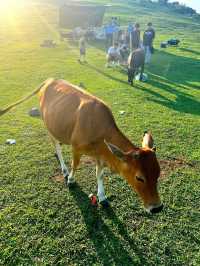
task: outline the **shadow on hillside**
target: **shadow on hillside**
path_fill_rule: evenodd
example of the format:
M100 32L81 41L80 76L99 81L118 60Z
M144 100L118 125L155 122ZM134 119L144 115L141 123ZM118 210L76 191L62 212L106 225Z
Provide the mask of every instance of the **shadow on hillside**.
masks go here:
M126 246L129 245L133 253L134 257L137 256L138 264L136 265L149 265L145 257L144 251L140 250L138 246L134 241L128 234L126 227L118 218L115 214L111 207L104 211L100 211L99 209L88 204L88 195L82 191L78 184L77 186L70 191L70 193L73 197L81 211L88 233L89 237L93 243L95 250L103 265L134 265L133 259L126 249ZM105 214L110 220L114 225L115 229L120 236L121 237L117 237L105 223L102 218Z
M114 72L113 75L111 75L107 73L102 70L91 64L87 63L86 65L85 63L85 66L91 69L96 71L98 73L102 75L107 78L117 82L119 82L123 84L128 85L128 84L129 83L124 80L122 80L114 76L115 74ZM124 74L126 73L125 70L119 69L119 72L123 72Z
M105 52L105 55L107 53L107 49L105 41L100 41L102 40L98 41L94 40L95 41L89 41L89 45L99 50L103 50L101 51Z
M175 100L172 100L165 96L160 93L154 89L152 89L145 87L140 83L135 84L135 87L141 90L147 94L151 96L146 98L148 99L146 100L157 103L179 112L197 115L200 115L200 102L198 101L192 96L185 92L181 91L176 88L180 87L179 84L169 82L165 80L165 81L157 76L155 80L153 76L149 78L148 84L152 85L154 88L158 88L160 92L160 90L167 92L176 96Z
M142 90L147 94L149 94L148 100L165 106L176 111L197 115L200 115L200 102L194 98L190 93L189 95L190 90L199 90L200 88L196 85L191 84L191 82L199 82L199 74L200 62L195 59L177 55L171 54L165 51L159 51L155 53L158 54L158 61L159 57L164 58L165 66L151 65L151 67L147 67L148 72L149 76L148 84L155 88L154 90L142 85L144 84L136 81L133 86ZM86 64L86 68L87 67L93 70L107 78L125 85L129 85L126 81L126 71L121 69L118 71L124 74L124 80L115 77L116 72L111 75L91 64ZM161 95L162 90L176 96L176 100L172 100L166 96ZM189 74L187 72L184 68L188 68ZM156 88L158 88L157 92Z
M200 55L200 52L198 51L187 48L180 48L180 50L184 52L188 52L196 55Z
M162 66L154 64L147 68L149 73L149 78L148 83L153 87L152 89L143 85L143 83L135 82L134 87L135 87L150 95L150 97L147 97L148 100L165 106L169 108L179 112L192 114L196 115L200 115L200 102L194 97L190 94L190 91L195 90L199 90L200 88L196 85L190 84L193 82L199 82L199 75L200 61L196 59L186 57L178 55L171 54L165 51L156 51L157 61L161 60L165 62L165 65ZM176 96L174 100L171 100L171 97L163 96L162 91ZM158 90L155 89L158 88Z
M161 50L163 51L157 51L156 54L158 64L151 65L151 68L148 69L150 73L158 76L172 82L177 83L178 86L188 86L192 88L191 84L188 83L191 82L199 82L199 78L200 60L175 54L170 53L165 50L165 51Z

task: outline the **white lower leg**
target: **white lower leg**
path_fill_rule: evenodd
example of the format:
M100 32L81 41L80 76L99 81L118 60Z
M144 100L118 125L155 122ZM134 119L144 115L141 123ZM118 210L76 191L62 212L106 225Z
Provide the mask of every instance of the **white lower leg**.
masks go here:
M103 166L101 164L97 164L96 167L97 185L98 183L98 195L97 193L99 201L100 202L101 202L105 200L106 199L103 183Z
M55 146L56 148L56 152L61 166L62 172L65 177L69 175L69 173L66 165L65 164L63 159L61 145L58 143L60 142L56 142Z
M71 171L68 177L68 181L67 182L68 184L72 184L75 183L75 177L74 179L75 172L79 164L80 160L80 155L81 154L77 153L74 149L72 153L73 159L72 157Z
M68 177L68 184L71 184L75 183L74 173L75 171L76 170L72 169Z

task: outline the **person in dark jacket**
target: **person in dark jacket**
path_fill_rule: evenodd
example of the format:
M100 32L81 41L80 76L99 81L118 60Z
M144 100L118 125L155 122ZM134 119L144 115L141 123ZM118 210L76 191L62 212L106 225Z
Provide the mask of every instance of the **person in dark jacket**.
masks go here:
M150 21L147 25L147 29L145 31L143 35L143 44L145 52L145 63L150 63L152 52L153 54L153 42L155 38L155 31L152 26L152 24Z
M140 46L140 27L139 23L136 23L132 32L131 39L132 37L132 48L133 50L139 48Z

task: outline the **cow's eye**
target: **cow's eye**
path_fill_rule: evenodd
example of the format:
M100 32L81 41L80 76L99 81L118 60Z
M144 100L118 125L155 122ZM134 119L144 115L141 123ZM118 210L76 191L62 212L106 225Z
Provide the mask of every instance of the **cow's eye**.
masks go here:
M136 178L139 182L143 182L144 184L144 178L140 176L136 176Z

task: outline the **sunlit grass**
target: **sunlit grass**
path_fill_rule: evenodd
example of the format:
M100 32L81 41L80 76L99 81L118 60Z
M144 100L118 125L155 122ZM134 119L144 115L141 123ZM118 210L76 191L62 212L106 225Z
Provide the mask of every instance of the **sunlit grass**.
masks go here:
M0 265L112 265L179 266L200 265L199 256L200 223L199 194L200 181L199 170L200 117L199 46L199 25L191 25L191 19L162 13L158 10L147 10L133 2L120 1L115 0L120 5L110 9L107 18L113 15L122 17L121 23L126 24L130 17L137 15L143 29L152 16L157 33L155 45L156 50L150 66L145 69L150 79L145 83L136 82L132 88L126 82L126 74L118 69L105 69L105 50L95 43L89 45L87 51L88 64L80 65L77 61L79 52L76 45L59 41L57 30L58 11L56 6L40 5L21 6L9 11L10 16L0 17L0 43L1 47L0 80L0 109L28 94L48 77L63 78L75 84L83 83L88 91L99 97L109 104L120 128L135 144L140 145L143 130L152 129L157 147L158 159L181 158L186 162L192 162L194 166L185 165L175 167L160 180L160 194L165 206L163 213L150 217L143 211L140 201L121 176L105 171L105 189L111 200L111 208L107 211L91 208L88 198L89 193L96 193L95 167L83 161L76 173L78 187L70 192L63 184L53 182L50 177L59 172L59 166L54 156L54 149L41 120L27 116L28 111L33 107L38 107L38 98L34 97L0 118ZM181 38L181 45L161 51L159 43L171 37L171 28L173 28L173 34ZM55 49L41 48L40 44L49 35L59 44ZM16 139L16 145L10 147L4 143L8 137ZM70 164L70 149L63 147L65 160ZM121 109L125 111L125 116L120 114Z

